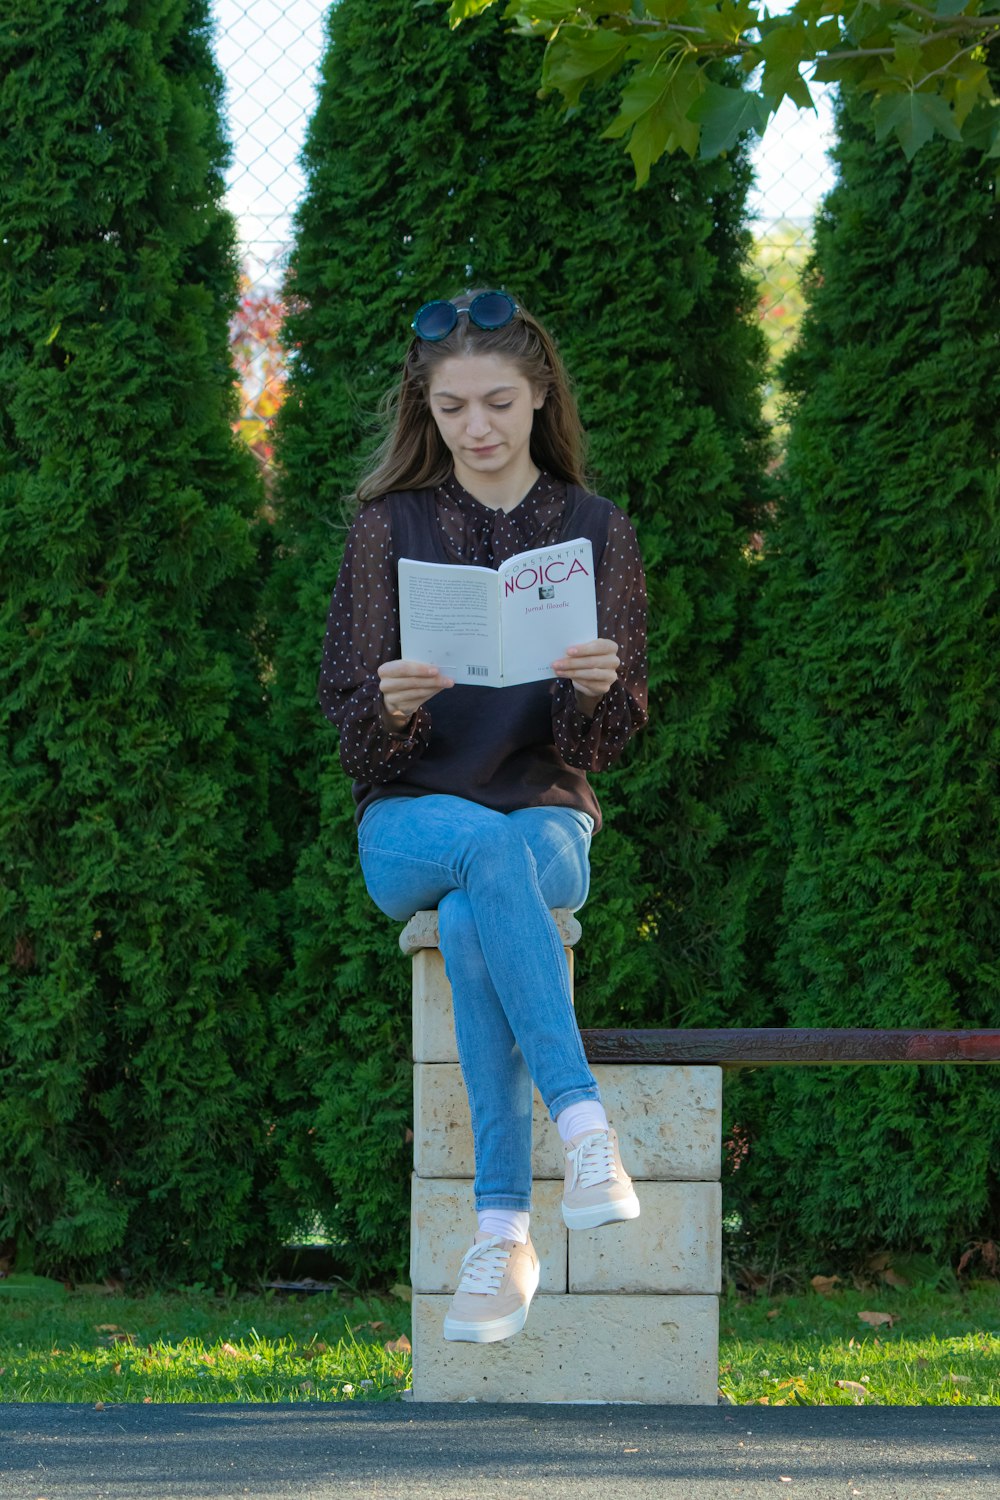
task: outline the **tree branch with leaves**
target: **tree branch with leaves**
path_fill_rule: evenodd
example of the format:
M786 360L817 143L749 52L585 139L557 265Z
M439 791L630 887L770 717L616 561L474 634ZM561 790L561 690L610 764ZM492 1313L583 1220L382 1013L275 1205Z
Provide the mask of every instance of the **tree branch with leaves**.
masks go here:
M668 152L713 157L729 151L747 129L761 135L786 97L800 108L813 108L812 83L836 83L858 95L870 95L877 140L895 135L909 160L935 134L964 144L1000 161L1000 104L989 73L988 50L1000 37L996 0L938 0L928 7L913 0L864 0L840 5L833 0L799 0L783 15L746 0L594 0L576 6L556 0L509 0L504 13L515 31L545 40L541 93L559 92L568 110L582 109L585 90L622 75L620 110L603 135L622 140L634 163L638 186L647 180L651 163ZM493 6L498 0L450 0L449 18L453 27Z

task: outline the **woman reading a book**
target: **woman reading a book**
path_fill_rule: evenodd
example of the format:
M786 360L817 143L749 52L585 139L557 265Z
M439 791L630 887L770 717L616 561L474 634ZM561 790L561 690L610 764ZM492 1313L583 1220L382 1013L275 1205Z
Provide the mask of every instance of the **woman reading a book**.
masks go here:
M549 908L581 908L588 894L590 835L600 827L600 809L586 773L607 768L646 719L645 583L634 531L623 511L587 490L583 475L583 435L564 366L543 326L504 292L489 291L426 304L417 311L387 438L357 490L359 504L330 607L319 688L322 709L339 728L341 764L354 779L361 865L368 890L381 911L399 921L436 906L475 1141L477 1234L465 1258L444 1327L444 1337L486 1343L521 1330L539 1277L530 1237L532 1079L558 1128L567 1153L563 1217L572 1230L637 1217L640 1208L580 1043L562 945ZM399 558L497 568L514 555L579 538L592 543L599 638L567 643L544 679L502 689L457 684L433 663L401 660L397 573Z

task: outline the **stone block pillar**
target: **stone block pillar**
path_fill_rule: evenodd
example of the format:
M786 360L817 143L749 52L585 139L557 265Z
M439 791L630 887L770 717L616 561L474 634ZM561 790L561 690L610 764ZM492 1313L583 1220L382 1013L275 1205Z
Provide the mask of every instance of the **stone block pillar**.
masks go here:
M414 1157L411 1203L411 1282L413 1290L413 1400L440 1401L717 1403L718 1299L721 1283L721 1068L598 1064L593 1070L642 1206L639 1220L570 1233L560 1213L564 1156L558 1133L536 1093L534 1114L532 1239L540 1258L541 1280L524 1331L509 1340L485 1345L445 1342L441 1327L462 1259L476 1231L472 1185L474 1162L469 1112L457 1056L450 991L438 945L436 912L420 912L406 926L399 943L413 963ZM571 912L555 911L572 978L572 948L581 931Z

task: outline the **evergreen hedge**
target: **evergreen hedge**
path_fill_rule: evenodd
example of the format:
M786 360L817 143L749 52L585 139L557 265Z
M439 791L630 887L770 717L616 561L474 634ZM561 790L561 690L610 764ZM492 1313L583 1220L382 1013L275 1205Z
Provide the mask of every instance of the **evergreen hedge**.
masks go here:
M767 713L779 756L768 836L788 857L774 977L782 1012L792 1026L955 1027L995 1026L1000 1005L997 941L1000 888L1000 723L996 679L1000 648L1000 476L999 467L1000 217L989 163L949 143L930 143L908 165L894 144L877 145L861 108L838 107L837 184L819 214L802 334L782 373L793 402L779 526L769 539L765 612ZM748 1231L814 1257L890 1247L929 1250L940 1259L972 1235L995 1236L1000 1158L1000 1093L992 1070L945 1067L780 1070L769 1082L769 1107L748 1124L753 1140L738 1183Z
M410 1147L409 972L396 947L397 931L369 902L358 871L349 787L314 697L327 607L348 522L341 496L351 489L379 395L396 381L413 311L423 300L471 285L508 285L553 328L577 383L597 487L629 510L638 528L651 583L651 725L616 771L597 779L607 825L594 844L595 879L579 957L576 1003L585 1024L748 1023L756 1017L748 927L760 853L748 837L758 791L755 740L741 730L747 711L739 654L756 576L745 546L764 492L765 434L758 408L763 359L742 214L749 173L742 153L721 162L660 161L646 190L636 194L629 161L598 138L612 104L598 95L575 121L536 101L539 54L533 42L507 35L494 12L449 34L437 9L409 0L342 0L331 12L318 104L304 153L307 180L291 263L289 339L296 352L277 440L284 476L267 612L275 625L273 692L283 841L297 863L290 928L295 968L282 995L281 1144L288 1204L314 1205L365 1269L398 1269L405 1255Z
M269 1053L265 1002L275 963L262 691L254 635L260 609L253 463L231 435L235 406L226 324L236 291L233 223L220 207L225 156L205 0L24 0L0 30L0 510L3 581L0 663L6 768L0 787L3 894L0 912L0 1236L17 1242L19 1266L94 1276L110 1271L202 1278L259 1266L267 1231Z

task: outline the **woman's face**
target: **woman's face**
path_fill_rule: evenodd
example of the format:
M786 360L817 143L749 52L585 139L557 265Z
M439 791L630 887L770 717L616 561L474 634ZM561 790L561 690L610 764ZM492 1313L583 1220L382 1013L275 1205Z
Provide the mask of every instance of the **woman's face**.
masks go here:
M521 481L529 478L532 467L529 450L534 414L544 404L545 394L536 390L514 363L494 354L456 355L438 363L431 376L428 391L429 408L442 438L454 458L456 476L468 489L470 480L480 475Z

